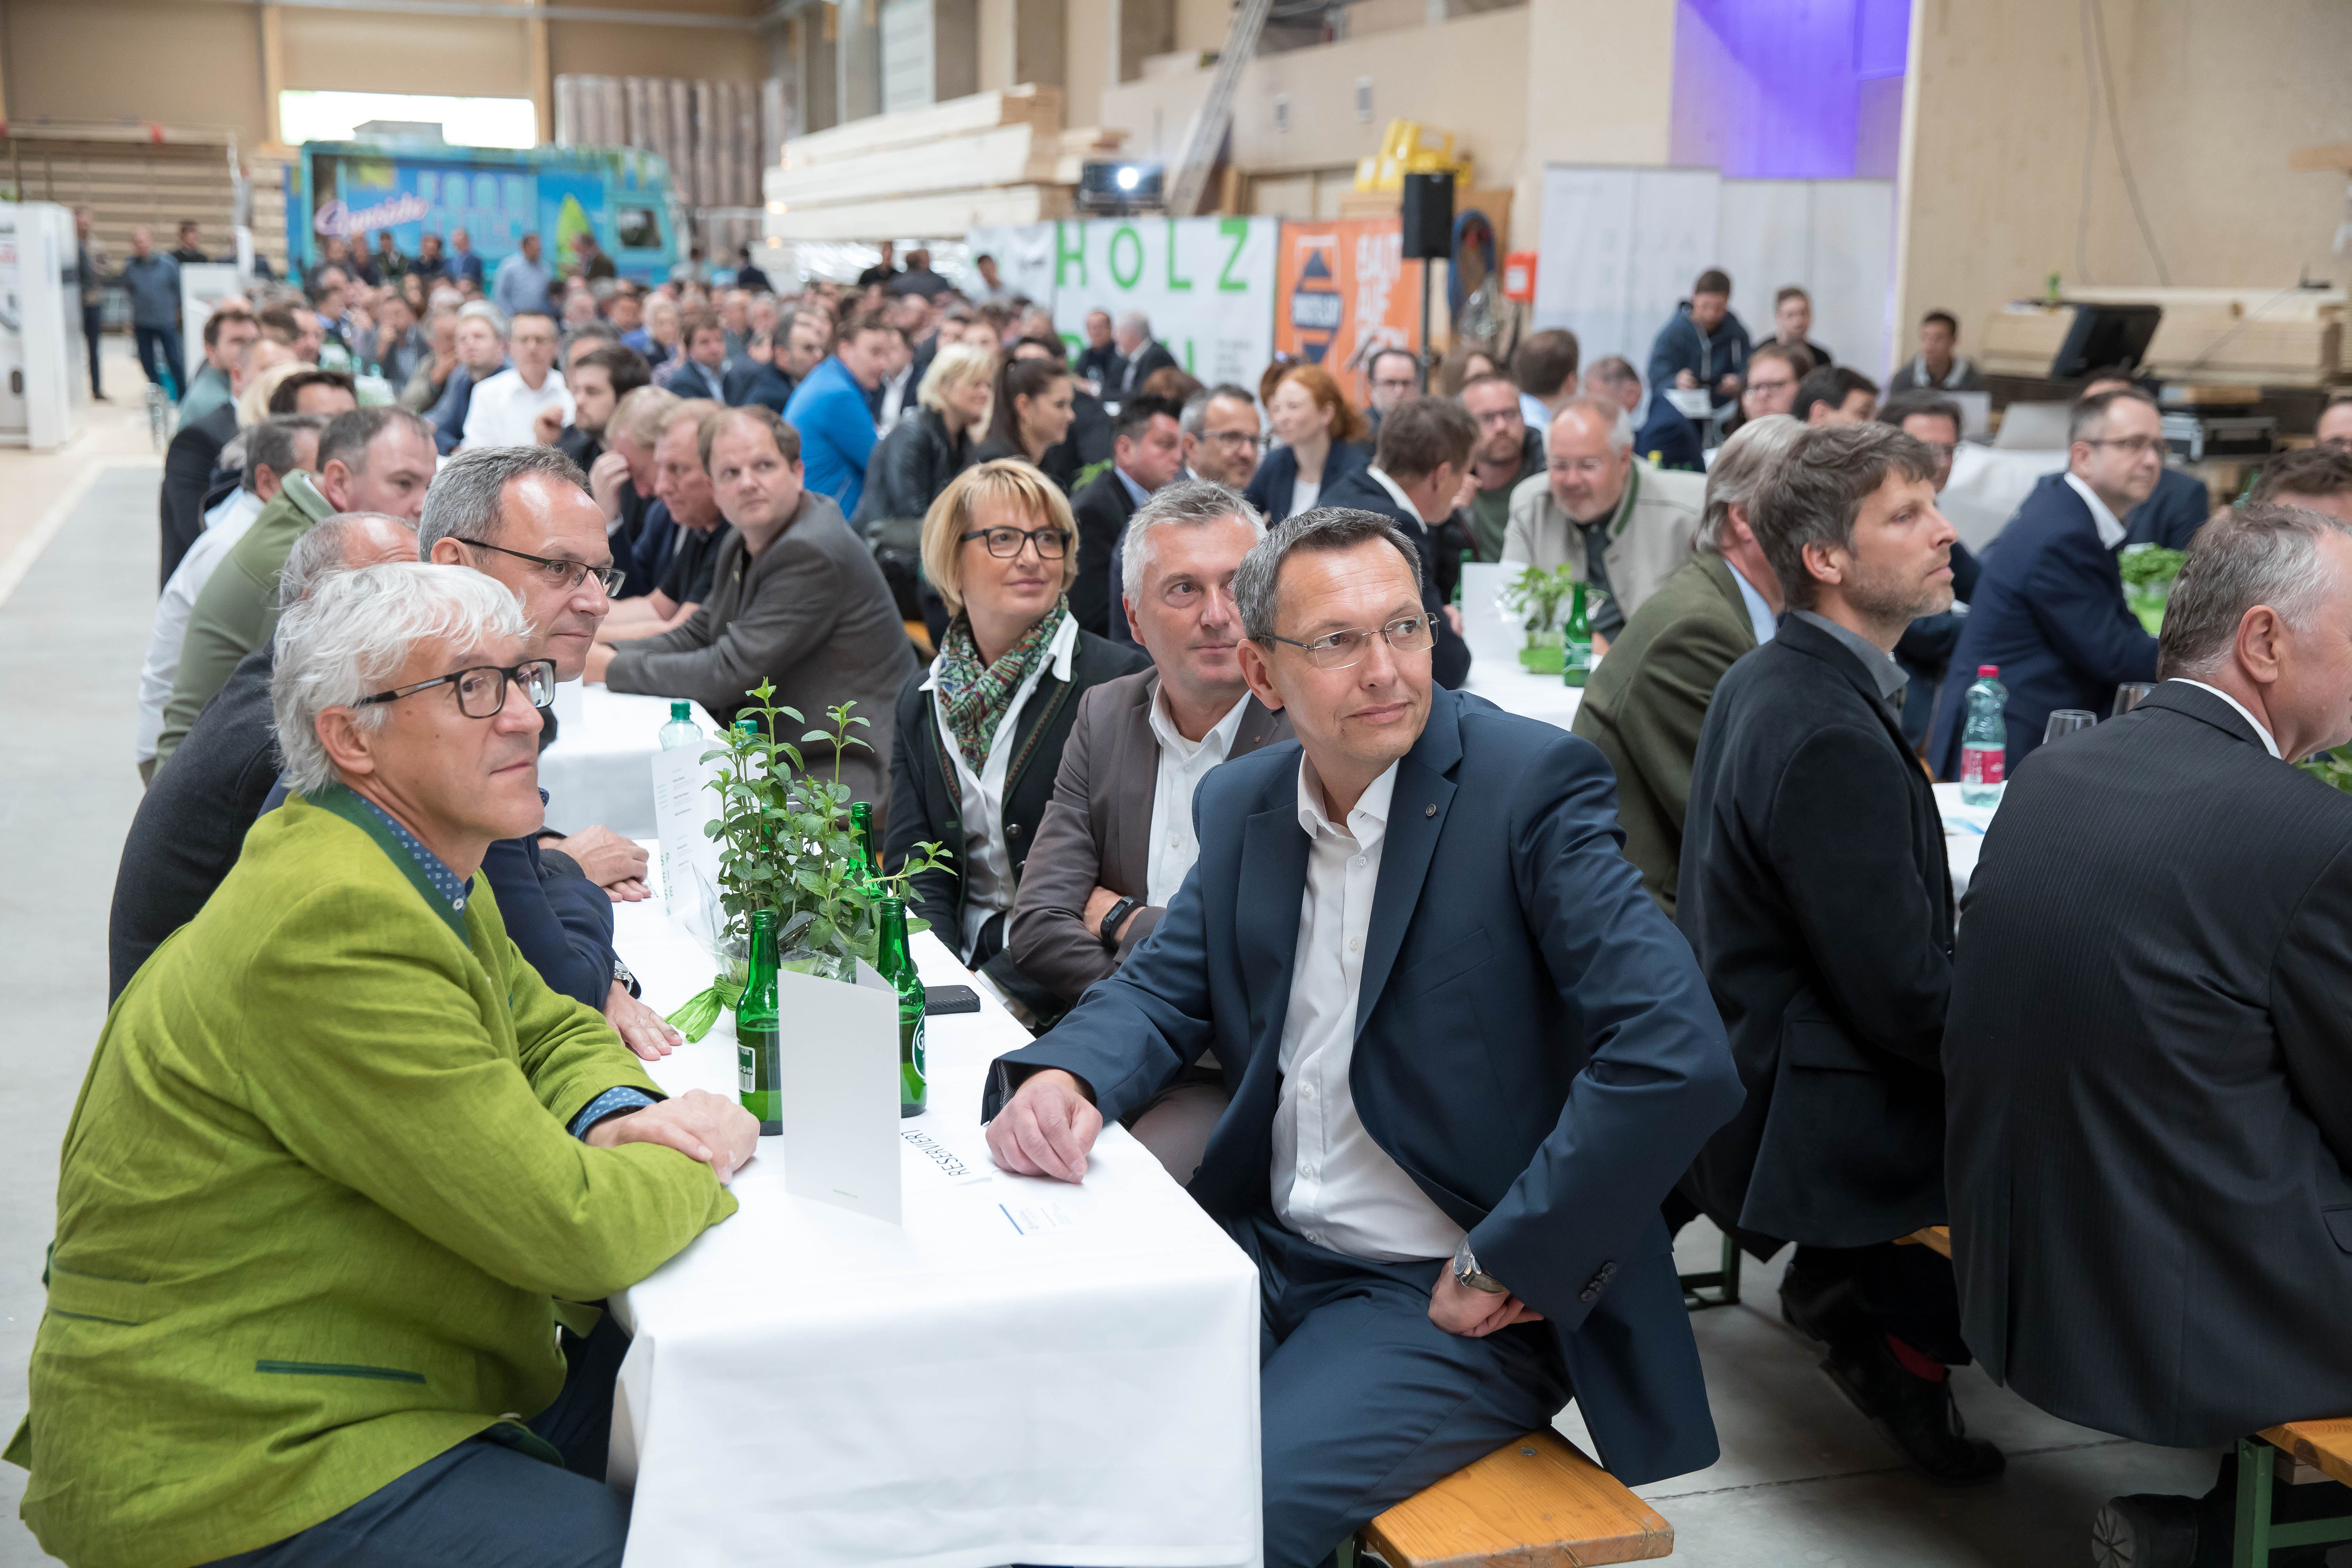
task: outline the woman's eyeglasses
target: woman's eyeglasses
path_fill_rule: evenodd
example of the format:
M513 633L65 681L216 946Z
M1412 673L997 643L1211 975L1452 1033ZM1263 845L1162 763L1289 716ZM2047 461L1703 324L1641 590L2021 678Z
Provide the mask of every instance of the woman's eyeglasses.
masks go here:
M1017 557L1026 543L1034 543L1040 558L1044 560L1060 560L1066 554L1070 536L1067 531L1051 527L1025 531L1009 525L987 529L969 531L959 535L960 542L982 539L991 556L1008 559Z

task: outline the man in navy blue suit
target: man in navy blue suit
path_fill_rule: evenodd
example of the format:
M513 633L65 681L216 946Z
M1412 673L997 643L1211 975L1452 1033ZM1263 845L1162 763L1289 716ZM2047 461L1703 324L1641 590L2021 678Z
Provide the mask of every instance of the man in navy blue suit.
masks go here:
M2215 510L2209 486L2185 470L2161 464L2155 487L2147 499L2125 514L2126 545L2152 544L2183 551ZM2077 395L2085 398L2107 391L2134 389L2137 384L2126 370L2116 368L2094 372Z
M1628 1483L1657 1479L1710 1464L1717 1448L1659 1204L1688 1159L1742 1099L1722 1026L1692 957L1622 856L1611 770L1587 742L1433 684L1415 545L1385 518L1322 508L1289 521L1252 550L1235 575L1242 671L1259 700L1289 715L1298 738L1221 765L1194 797L1202 854L1154 933L1048 1036L995 1064L984 1105L992 1153L1007 1170L1078 1181L1103 1121L1144 1104L1208 1050L1236 1089L1189 1188L1258 1266L1262 1292L1261 1438L1266 1568L1308 1568L1391 1504L1550 1419L1573 1394L1606 1465Z
M1638 372L1622 356L1608 356L1586 372L1585 384L1588 395L1618 403L1626 409L1629 422L1634 431L1633 450L1659 468L1703 471L1702 444L1695 426L1681 411L1654 389L1645 394Z
M2041 479L2003 531L1987 558L1937 701L1927 757L1937 778L1957 779L1969 676L1983 665L1994 665L2008 690L2006 769L2012 770L2041 743L2049 714L2059 709L2083 709L2103 716L2110 710L2117 684L2155 680L2157 644L2126 604L2116 552L2126 537L2123 517L2151 494L2163 469L2162 424L2154 402L2137 389L2121 388L2086 395L2074 405L2067 471Z

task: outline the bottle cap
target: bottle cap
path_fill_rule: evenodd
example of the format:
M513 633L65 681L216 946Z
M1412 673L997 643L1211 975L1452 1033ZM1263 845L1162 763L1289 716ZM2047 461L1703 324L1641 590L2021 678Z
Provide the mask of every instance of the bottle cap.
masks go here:
M1997 678L1999 671L1998 667L1990 664L1984 664L1978 668L1978 675L1979 679Z
M670 705L670 714L672 721L680 722L691 722L691 702L687 700L673 700Z

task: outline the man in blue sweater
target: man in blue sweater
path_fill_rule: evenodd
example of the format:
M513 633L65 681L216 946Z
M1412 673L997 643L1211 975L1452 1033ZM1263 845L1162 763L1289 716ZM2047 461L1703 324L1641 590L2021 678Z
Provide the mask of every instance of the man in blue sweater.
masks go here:
M783 416L801 436L805 489L833 498L846 517L855 513L863 488L867 462L877 440L877 426L867 395L881 384L886 373L888 342L897 334L877 317L852 319L836 337L834 354L819 364L793 392Z
M130 296L138 358L152 384L168 386L169 394L175 401L187 388L180 343L181 279L179 264L170 257L153 252L149 230L141 226L131 230L131 257L125 265L121 279Z

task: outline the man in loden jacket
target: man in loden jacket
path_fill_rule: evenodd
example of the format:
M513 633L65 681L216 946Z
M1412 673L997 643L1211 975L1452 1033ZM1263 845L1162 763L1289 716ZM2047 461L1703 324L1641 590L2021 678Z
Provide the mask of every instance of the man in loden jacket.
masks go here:
M22 1511L47 1552L75 1564L284 1561L619 1563L628 1505L601 1483L622 1331L606 1317L585 1337L560 1327L560 1302L593 1302L637 1282L737 1205L721 1185L755 1148L756 1122L728 1100L697 1091L667 1102L595 1011L551 993L517 953L477 868L488 845L538 827L536 689L547 685L545 666L523 661L523 611L507 589L467 570L407 562L336 575L287 617L275 677L278 737L297 797L262 821L216 895L143 966L109 1014L64 1142L45 1313L34 1342L27 1415L6 1456L30 1471Z

